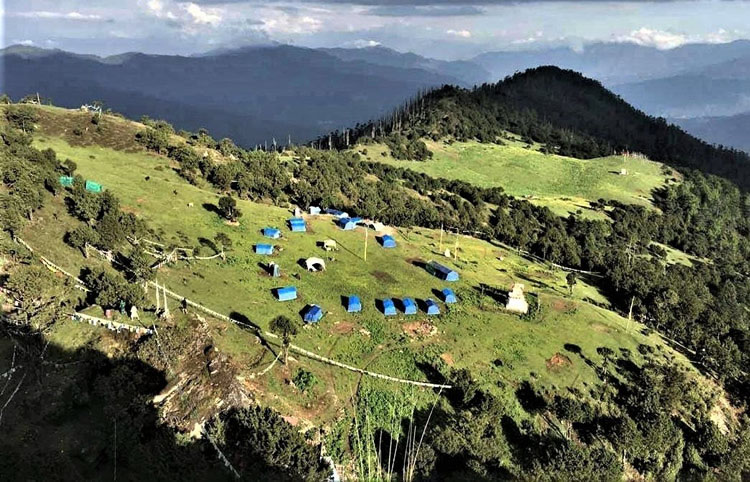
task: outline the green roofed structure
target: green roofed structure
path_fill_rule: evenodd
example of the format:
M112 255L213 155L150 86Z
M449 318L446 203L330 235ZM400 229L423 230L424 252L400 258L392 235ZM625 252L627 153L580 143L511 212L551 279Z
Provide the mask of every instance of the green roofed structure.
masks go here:
M72 187L74 182L74 178L71 176L60 176L59 181L62 186L67 187Z
M86 180L85 185L85 189L90 192L99 193L103 191L102 185L96 182L90 180Z

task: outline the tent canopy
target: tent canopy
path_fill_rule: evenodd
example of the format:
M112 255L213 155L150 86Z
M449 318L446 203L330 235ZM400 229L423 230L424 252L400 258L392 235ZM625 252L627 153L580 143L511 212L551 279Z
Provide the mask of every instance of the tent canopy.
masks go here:
M322 258L312 257L305 260L305 264L308 271L324 271L326 268L325 262Z
M86 180L85 183L85 190L97 193L102 192L103 189L101 184L98 183L90 180Z
M349 217L347 213L339 210L328 208L326 208L324 213L332 215L336 217L344 217L348 218Z
M276 239L280 238L281 234L280 230L277 228L270 227L267 227L263 228L262 233L264 236L269 238Z
M308 323L316 323L320 321L323 315L322 309L319 305L313 304L308 306L303 316L304 321Z
M436 302L432 299L425 300L426 313L429 315L439 315L440 311L439 307Z
M279 301L286 301L293 300L297 298L297 292L296 287L290 286L288 287L276 288L276 295Z
M389 298L387 298L382 300L382 311L385 316L395 316L397 313L393 300Z
M359 221L361 221L361 218L340 217L338 220L338 223L341 228L345 230L351 230L356 228Z
M269 244L256 244L254 248L256 254L261 254L268 255L273 254L273 245Z
M360 298L356 295L349 295L347 298L347 312L360 312L362 309Z
M306 232L306 224L303 218L297 217L293 217L288 220L289 226L293 232Z
M413 298L402 298L401 303L403 312L407 315L413 315L417 313L417 304Z
M395 248L396 246L396 242L394 238L390 235L384 235L380 237L379 236L378 240L382 247L385 248Z
M459 281L459 276L457 272L435 261L429 261L426 267L429 272L435 276L446 281Z
M441 292L443 300L446 303L456 303L457 299L453 290L449 288L444 288Z

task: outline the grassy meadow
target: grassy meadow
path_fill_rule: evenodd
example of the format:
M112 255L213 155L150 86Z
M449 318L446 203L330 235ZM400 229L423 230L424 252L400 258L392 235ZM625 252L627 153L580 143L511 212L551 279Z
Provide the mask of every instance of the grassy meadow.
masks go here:
M531 379L548 387L590 387L600 380L583 359L563 348L567 344L578 345L589 359L600 361L596 348L606 346L616 351L628 350L637 362L639 344L657 346L667 357L680 357L662 343L657 335L644 336L642 326L606 309L606 299L582 278L569 296L564 272L529 260L508 249L468 237L445 234L441 247L439 231L424 229L394 230L397 249L381 249L371 230L364 261L365 230L341 231L329 216L307 217L308 233L292 233L286 225L291 210L240 200L237 206L244 212L237 225L227 225L213 210L219 196L207 187L192 186L177 176L167 158L137 150L132 152L97 146L73 146L59 136L43 132L35 136L35 147L55 149L60 159L70 158L78 164L78 173L114 191L126 209L144 218L164 241L191 248L222 231L234 244L226 260L179 262L159 270L158 280L170 289L208 307L266 328L273 317L283 314L301 322L301 312L308 303L320 304L326 314L318 325L304 327L293 342L327 357L394 376L428 380L418 364L432 364L469 369L486 387L514 400L513 392L521 381ZM355 374L310 360L295 358L289 369L280 367L262 378L248 377L271 362L272 355L255 344L253 336L237 327L213 320L211 325L218 349L232 355L258 399L293 417L319 422L336 419L339 409L349 403L361 380ZM576 193L600 198L603 191L634 197L663 181L658 164L641 161L644 174L629 164L630 176L618 176L607 172L622 160L611 159L612 167L592 167L594 162L559 159L513 147L492 148L517 153L519 158L487 160L481 145L467 145L465 154L458 145L444 148L463 159L485 159L485 169L465 169L467 180L481 184L502 183L503 173L513 173L512 194L539 186L535 195L566 195L592 179L594 191ZM62 244L62 236L73 224L58 197L40 216L54 222L32 224L23 236L44 255L71 271L100 262ZM431 317L425 315L384 317L376 307L376 300L388 297L438 298L434 292L448 285L456 291L459 302L449 307L441 303L441 316ZM536 319L527 321L504 310L502 301L512 282L524 282L528 292L538 295L542 309ZM367 380L367 387L395 400L411 397L420 406L430 402L432 392L377 380ZM313 393L304 395L284 381L297 366L307 367L321 382ZM427 273L420 264L433 258L457 269L461 281L447 284ZM462 176L455 161L436 151L436 160L421 163L396 163L442 175L436 165ZM54 333L67 346L85 343L91 326L80 332L65 322ZM576 181L544 176L543 163L552 158L558 167L580 172ZM271 289L289 285L297 286L299 299L288 302L275 301ZM323 258L328 265L325 272L308 273L299 261L312 256ZM359 294L363 304L362 314L347 314L341 296ZM277 248L272 256L254 255L252 248L255 243L272 243ZM267 225L281 228L283 240L267 240L259 231ZM524 156L538 164L539 174L523 179ZM281 266L282 278L269 277L262 266L271 260ZM327 254L316 243L328 238L338 241L339 251ZM458 259L444 259L441 248L454 248L458 242Z
M669 181L668 177L662 173L662 164L648 160L618 156L585 160L541 153L538 146L528 146L518 140L504 140L506 145L494 145L475 142L456 142L451 144L426 140L427 147L433 152L433 158L423 162L398 160L394 159L386 146L378 144L357 147L360 153L367 149L366 159L406 168L438 177L461 180L483 187L500 186L512 196L527 198L535 204L547 206L554 212L562 215L582 209L584 215L594 218L603 218L601 214L589 209L589 202L600 199L615 200L625 203L651 206L651 191ZM627 175L620 175L621 169L627 169Z

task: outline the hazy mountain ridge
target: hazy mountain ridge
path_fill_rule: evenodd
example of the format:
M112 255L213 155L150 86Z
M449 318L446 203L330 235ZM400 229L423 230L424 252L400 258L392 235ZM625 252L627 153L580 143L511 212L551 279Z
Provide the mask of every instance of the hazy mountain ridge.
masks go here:
M399 68L358 61L343 61L322 51L286 46L246 49L201 57L164 56L133 53L103 58L37 49L10 48L2 52L5 71L3 90L15 98L37 91L62 106L75 107L86 101L103 100L107 106L131 116L147 113L163 116L180 127L194 126L201 123L219 137L231 136L244 145L267 141L272 137L300 142L333 128L352 124L385 113L394 105L424 89L456 81L453 77L415 68ZM142 108L151 101L172 104L176 109ZM263 129L237 129L236 122L260 125ZM228 119L208 122L226 112Z
M194 56L154 55L131 52L104 57L17 45L2 50L3 90L15 98L37 91L59 105L73 107L96 99L133 118L145 114L163 117L183 129L205 127L218 137L228 136L247 146L276 139L303 142L322 134L387 114L392 108L423 90L449 84L467 87L497 80L516 72L546 64L572 69L598 80L628 102L649 114L673 118L713 117L740 114L750 111L750 40L722 44L692 44L665 51L628 43L596 43L579 50L564 48L510 52L489 52L465 61L441 61L383 47L310 49L281 45L263 45L213 51ZM743 132L738 129L725 130L726 135L706 139L733 146L745 147ZM699 122L683 122L687 128L721 121L704 119ZM701 137L707 129L692 131Z
M679 125L690 133L707 141L719 145L730 146L750 152L750 112L733 116L719 117L703 117L683 119L673 119L672 121Z

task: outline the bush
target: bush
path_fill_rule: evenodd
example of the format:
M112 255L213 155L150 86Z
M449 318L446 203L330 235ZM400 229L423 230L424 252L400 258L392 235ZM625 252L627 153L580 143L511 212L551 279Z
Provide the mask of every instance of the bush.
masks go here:
M299 368L293 377L292 381L297 388L303 392L306 392L314 387L318 382L318 381L314 374L304 369Z

